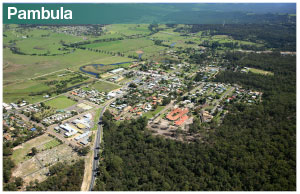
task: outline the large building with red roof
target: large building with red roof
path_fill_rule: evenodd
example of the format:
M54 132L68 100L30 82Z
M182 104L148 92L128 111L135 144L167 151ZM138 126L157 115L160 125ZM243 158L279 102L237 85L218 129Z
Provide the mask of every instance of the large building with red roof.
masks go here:
M186 114L189 112L188 108L184 109L176 108L167 115L166 118L171 121L175 121L175 125L181 126L179 125L181 125L189 118Z

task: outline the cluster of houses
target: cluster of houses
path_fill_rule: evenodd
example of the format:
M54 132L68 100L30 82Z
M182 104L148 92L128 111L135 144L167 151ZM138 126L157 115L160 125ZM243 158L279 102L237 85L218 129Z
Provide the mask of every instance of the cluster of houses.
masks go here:
M128 107L127 104L116 105L116 102L112 102L114 103L111 103L110 107L115 108L119 110L123 110L124 108Z
M106 96L105 92L99 92L98 90L94 89L88 90L78 89L73 91L69 94L83 98L87 100L96 104L102 104L105 100Z
M7 113L3 113L3 126L9 127L7 128L11 131L15 130L16 127L21 128L29 128L29 125L21 118L19 116Z
M17 109L25 106L29 103L24 100L22 101L21 102L16 104L17 103L11 103L9 104L5 103L1 103L3 104L3 108L6 110L8 110Z
M23 134L19 133L14 133L14 132L16 129L27 130L35 131L34 128L31 123L25 122L22 118L17 115L14 115L10 113L3 113L3 136L5 141L13 141L16 135L19 136Z
M254 103L259 102L262 94L262 92L247 90L243 89L239 87L235 87L235 90L232 96L228 97L226 101L228 102L235 101L239 101L245 103Z
M115 75L106 79L107 81L116 82L114 83L121 81L123 78L124 80L124 77L120 75Z
M49 125L60 122L61 121L65 120L73 116L74 115L70 112L72 111L65 111L67 112L62 111L59 113L57 113L48 117L44 118L42 121L43 124Z

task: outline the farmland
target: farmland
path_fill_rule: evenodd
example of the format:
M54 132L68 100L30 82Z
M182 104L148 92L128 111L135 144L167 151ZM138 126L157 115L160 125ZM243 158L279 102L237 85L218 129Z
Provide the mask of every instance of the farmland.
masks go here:
M127 24L116 24L112 25L109 25L106 27L107 31L112 33L113 34L121 34L126 36L135 35L145 35L150 33L149 29L147 24Z
M137 39L131 39L114 41L110 42L94 43L86 45L85 46L86 48L90 48L103 50L108 51L120 52L125 53L123 52L133 51L149 46L153 45L154 44L153 41L149 40L145 38L139 38Z
M92 79L77 73L72 72L64 70L57 72L34 78L35 79L29 79L22 81L8 82L4 83L3 92L4 90L4 100L7 102L14 102L22 99L27 101L33 103L46 99L42 96L49 94L53 97L60 93L58 90L66 90L66 89L79 84L87 83L92 81Z

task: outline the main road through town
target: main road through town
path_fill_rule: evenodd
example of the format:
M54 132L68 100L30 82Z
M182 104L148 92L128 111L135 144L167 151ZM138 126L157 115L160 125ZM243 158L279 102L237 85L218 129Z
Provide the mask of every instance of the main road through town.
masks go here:
M91 182L89 187L89 191L92 191L93 188L95 183L95 179L97 174L99 164L100 154L101 135L102 132L103 134L102 118L107 106L108 106L116 99L112 99L104 106L100 114L98 124L98 128L96 137L96 141L94 145L94 156L92 170L92 175Z

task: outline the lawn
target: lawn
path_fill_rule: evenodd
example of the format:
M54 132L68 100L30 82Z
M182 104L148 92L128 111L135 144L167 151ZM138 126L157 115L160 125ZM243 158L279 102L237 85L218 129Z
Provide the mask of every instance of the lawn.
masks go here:
M99 119L102 109L103 108L99 108L96 112L94 119L94 125L92 129L92 131L99 129L98 128L98 123Z
M27 155L27 154L31 152L31 148L36 147L36 148L41 145L52 140L53 140L53 138L45 134L46 135L39 136L33 139L28 141L21 145L19 149L14 150L12 156L12 160L17 164L24 161L25 160L29 158Z
M162 110L163 110L165 106L159 106L155 109L157 110L146 112L148 113L144 113L143 116L145 116L149 119L156 115L158 113Z
M69 107L75 104L76 104L76 102L72 100L67 98L66 96L62 95L60 96L59 96L55 98L45 102L45 105L58 109L64 109Z
M94 88L100 91L101 92L109 92L116 89L120 88L121 87L115 84L101 81L100 81L90 86L92 87L89 88Z
M46 143L42 146L44 146L44 149L52 149L52 148L57 146L61 144L61 142L60 142L56 139L55 139L51 140L51 141Z

